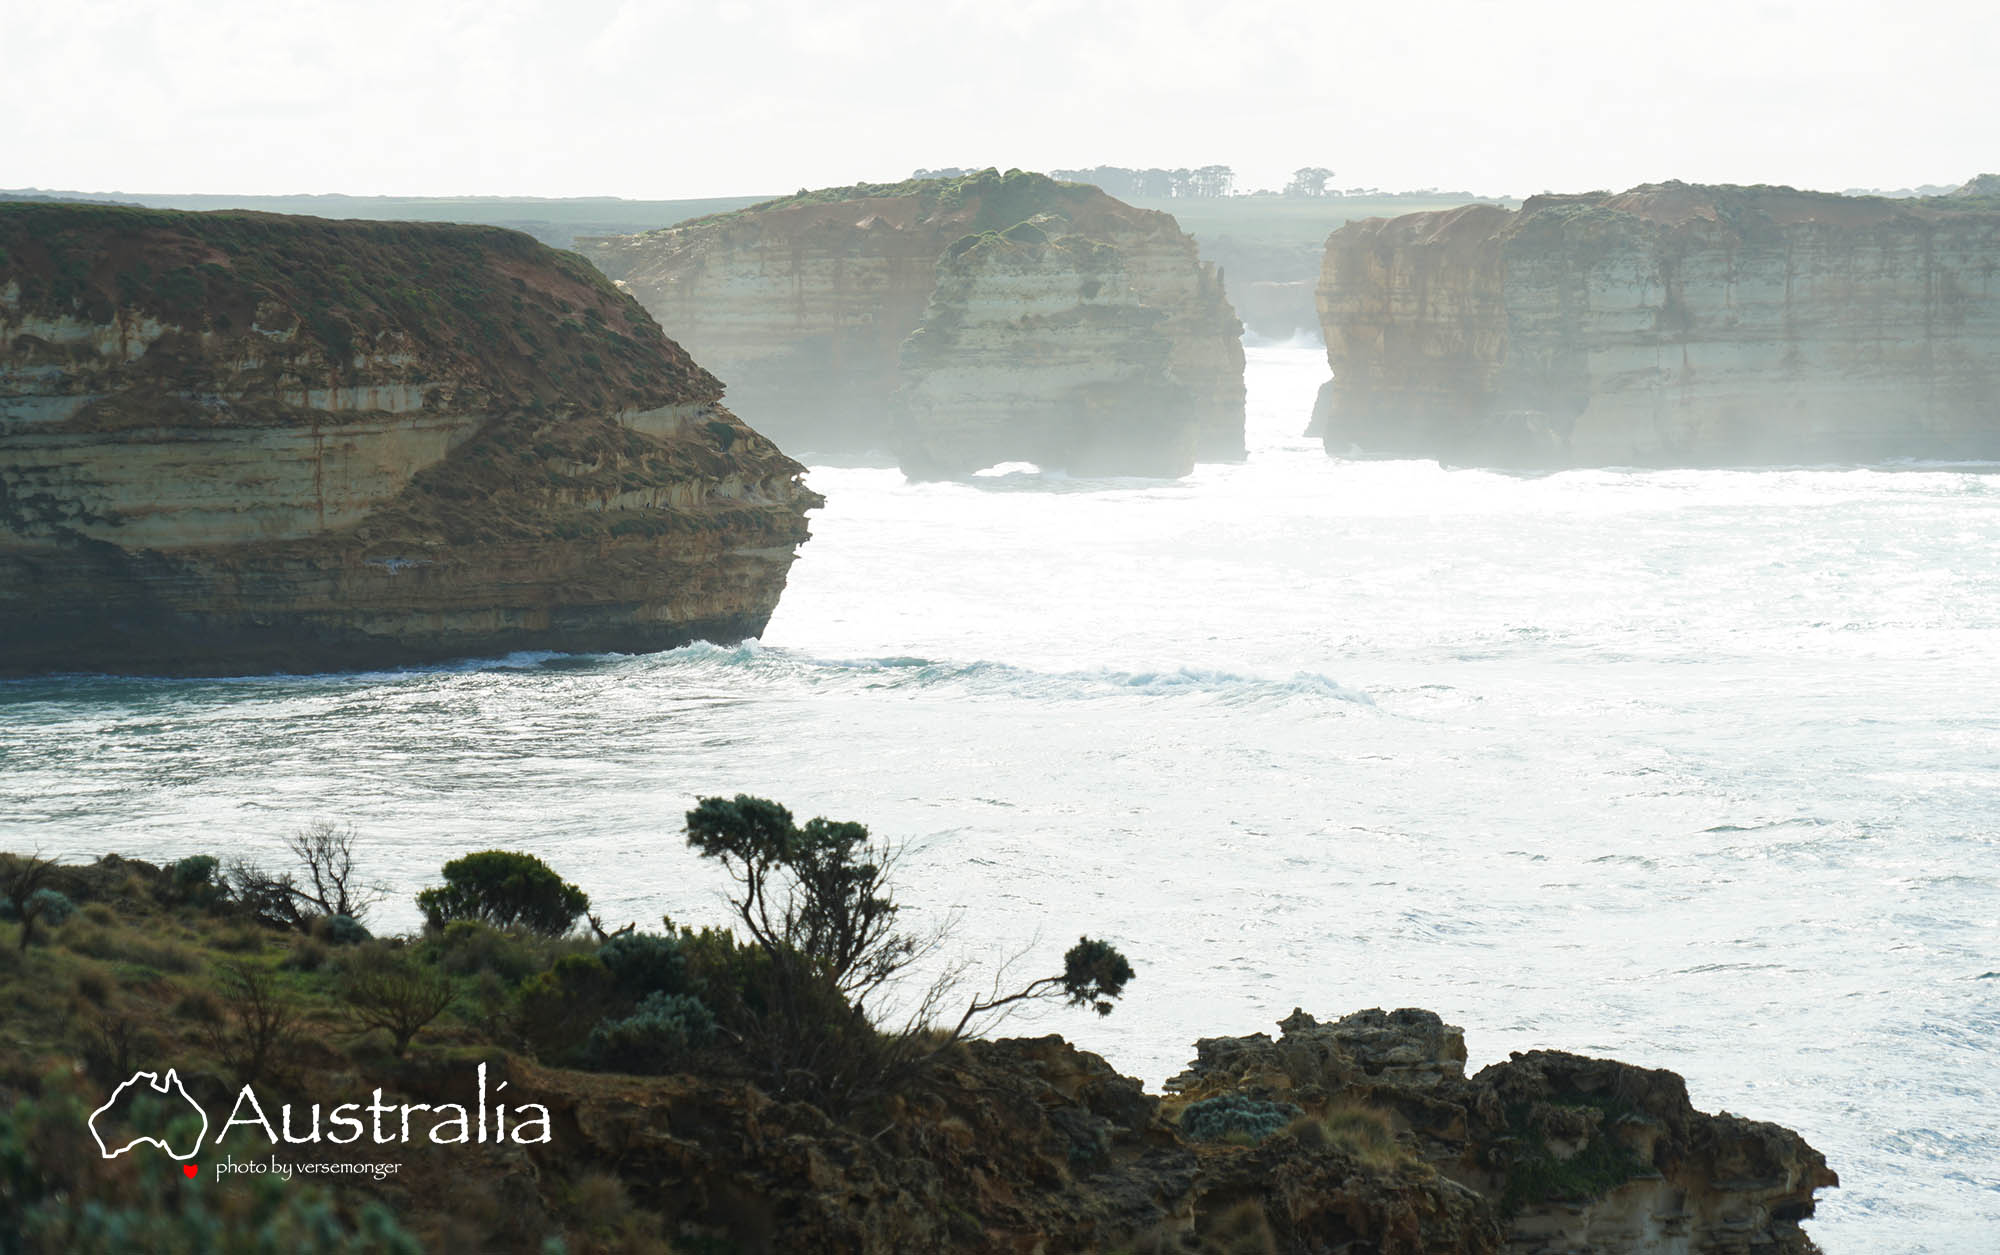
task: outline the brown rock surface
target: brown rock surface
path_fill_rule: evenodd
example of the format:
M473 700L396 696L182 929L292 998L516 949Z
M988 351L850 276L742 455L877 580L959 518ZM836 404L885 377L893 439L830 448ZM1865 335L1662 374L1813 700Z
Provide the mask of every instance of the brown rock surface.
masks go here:
M757 634L772 612L816 497L798 482L802 468L720 406L721 385L587 264L500 229L54 205L0 206L0 671L81 669L202 673L374 666L525 649L633 651Z
M1330 235L1317 298L1332 374L1314 414L1330 451L1496 465L1745 465L1896 458L1996 458L2000 447L2000 210L1778 189L1664 183L1615 194L1534 197L1517 212L1485 206L1353 223Z
M752 1255L792 1251L895 1252L1372 1252L1378 1255L1752 1255L1807 1255L1815 1249L1797 1225L1812 1214L1814 1191L1838 1184L1818 1153L1780 1126L1695 1112L1676 1074L1546 1051L1517 1056L1465 1079L1462 1033L1427 1011L1364 1011L1324 1025L1296 1011L1278 1038L1209 1039L1165 1102L1058 1037L969 1042L904 1091L835 1121L807 1103L772 1098L741 1082L684 1076L644 1078L562 1071L498 1056L492 1080L509 1082L509 1102L547 1105L554 1135L522 1170L548 1194L583 1172L615 1172L633 1200L684 1242L704 1240ZM1291 1102L1306 1115L1263 1138L1191 1139L1180 1124L1196 1098ZM401 1064L396 1088L431 1101L469 1102L470 1066L462 1057ZM1375 1129L1373 1141L1342 1133L1342 1119Z
M917 329L939 283L938 260L954 242L1044 215L1061 223L1048 233L1082 236L1118 249L1135 299L1162 314L1160 331L1171 344L1166 367L1188 393L1198 421L1198 455L1205 460L1238 459L1244 452L1241 330L1214 267L1200 261L1194 242L1166 213L1134 209L1091 187L1018 171L817 191L647 234L578 240L579 249L640 301L672 336L727 379L733 406L789 448L814 456L850 459L897 454L890 399L903 381L898 363L904 339Z
M1281 1024L1282 1036L1204 1039L1189 1070L1167 1082L1181 1096L1168 1105L1233 1093L1295 1104L1312 1116L1355 1106L1390 1113L1392 1127L1425 1163L1485 1201L1508 1255L1623 1255L1628 1252L1675 1251L1696 1255L1807 1255L1817 1249L1797 1224L1813 1214L1815 1191L1839 1185L1823 1156L1795 1133L1778 1125L1695 1111L1682 1078L1672 1072L1549 1051L1521 1053L1465 1079L1463 1035L1426 1010L1362 1011L1325 1026L1297 1010Z

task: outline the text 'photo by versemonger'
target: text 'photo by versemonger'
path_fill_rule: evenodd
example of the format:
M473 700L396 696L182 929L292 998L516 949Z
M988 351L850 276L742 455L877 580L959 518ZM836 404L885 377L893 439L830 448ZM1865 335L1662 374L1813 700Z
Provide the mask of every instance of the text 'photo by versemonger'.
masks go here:
M0 1255L494 1252L498 1255L1989 1255L2000 1244L2000 173L1989 72L2000 16L1944 0L1585 13L1552 0L1360 12L1154 4L402 3L275 11L236 0L0 5L0 732Z

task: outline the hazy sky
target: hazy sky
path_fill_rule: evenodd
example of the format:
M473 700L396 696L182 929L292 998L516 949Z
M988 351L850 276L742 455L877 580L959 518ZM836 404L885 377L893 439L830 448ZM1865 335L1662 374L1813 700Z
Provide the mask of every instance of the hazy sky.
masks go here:
M1277 185L1297 165L1332 166L1336 184L1520 194L1678 178L1832 188L1952 183L2000 166L2000 19L1994 6L1941 0L1591 4L1536 0L1254 6L1165 0L887 0L847 3L639 0L0 0L0 185L157 192L705 196L901 178L918 166L1234 165L1241 186Z

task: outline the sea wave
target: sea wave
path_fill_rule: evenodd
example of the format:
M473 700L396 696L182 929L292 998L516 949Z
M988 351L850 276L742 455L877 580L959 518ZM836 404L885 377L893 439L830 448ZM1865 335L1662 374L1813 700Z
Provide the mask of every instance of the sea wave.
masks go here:
M1185 666L1133 671L1104 668L1047 671L991 660L957 661L898 655L868 658L826 658L751 641L728 646L700 642L646 659L649 668L656 671L727 672L838 688L920 692L958 691L970 696L999 696L1045 700L1080 700L1169 697L1210 700L1230 705L1305 700L1326 700L1367 707L1376 705L1370 695L1321 674L1301 671L1284 678Z

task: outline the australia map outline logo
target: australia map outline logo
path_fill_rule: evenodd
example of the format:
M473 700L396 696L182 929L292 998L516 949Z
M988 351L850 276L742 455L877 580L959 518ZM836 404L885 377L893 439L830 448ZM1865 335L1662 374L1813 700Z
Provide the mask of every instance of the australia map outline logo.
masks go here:
M175 1160L187 1160L197 1154L209 1130L209 1120L204 1108L187 1094L175 1070L169 1068L163 1077L151 1071L135 1072L132 1077L119 1085L108 1100L90 1115L88 1127L104 1159L113 1159L142 1144L154 1144ZM98 1127L99 1120L125 1097L128 1090L143 1080L150 1089L163 1096L175 1094L200 1117L201 1127L192 1144L184 1153L175 1151L164 1138L143 1134L132 1137L116 1150L109 1149Z

